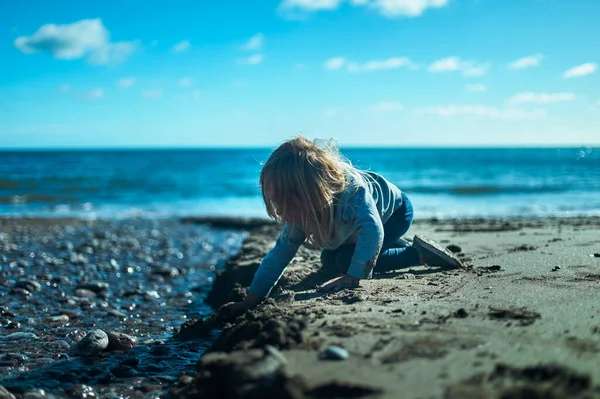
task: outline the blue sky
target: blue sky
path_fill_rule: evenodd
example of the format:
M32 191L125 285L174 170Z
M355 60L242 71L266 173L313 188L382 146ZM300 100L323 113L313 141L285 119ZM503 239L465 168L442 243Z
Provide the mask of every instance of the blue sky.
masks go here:
M600 0L290 0L150 1L125 0L81 1L11 0L0 3L0 147L134 147L271 146L299 132L310 137L336 138L341 145L391 146L600 145L600 53L598 49Z

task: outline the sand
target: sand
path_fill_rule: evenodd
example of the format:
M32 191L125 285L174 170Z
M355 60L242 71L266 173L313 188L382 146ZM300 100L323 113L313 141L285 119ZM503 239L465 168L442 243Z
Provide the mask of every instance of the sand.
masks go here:
M136 388L132 379L132 397L211 398L462 398L600 398L600 218L575 218L567 219L539 219L418 221L407 235L423 234L452 247L469 267L455 271L423 266L376 275L372 280L362 281L359 288L328 294L315 292L314 286L341 272L321 267L319 250L304 244L271 297L255 309L225 324L212 317L185 323L173 339L147 348L162 353L164 348L200 347L197 338L213 339L216 327L222 329L216 341L198 362L196 375L182 375L175 381L166 378L149 391ZM227 301L242 299L261 260L273 244L280 227L252 219L187 219L177 227L156 220L148 229L126 231L142 239L154 229L168 235L192 223L208 224L217 229L251 231L238 254L227 261L205 301L215 309ZM71 226L83 229L109 229L100 222L91 225L75 220L0 219L0 234L17 224L31 231L32 237L49 228L60 233ZM320 355L325 352L343 357L346 350L347 359L331 360ZM151 301L144 305L160 314L162 308ZM129 250L124 250L115 259L120 264ZM121 355L136 358L137 354L132 350ZM46 249L61 242L49 240ZM0 397L10 397L7 393L0 388ZM21 398L21 389L12 392Z
M313 287L337 272L320 269L319 250L303 246L289 268L275 293L256 309L225 325L220 337L200 362L198 375L173 390L176 397L279 397L302 398L329 397L400 398L600 398L600 218L584 219L428 221L415 224L407 236L415 233L424 234L446 245L453 244L468 267L456 271L422 266L375 276L372 280L362 281L359 288L331 294L316 293ZM225 270L217 277L209 301L214 308L229 300L241 298L262 258L276 239L278 226L255 227L238 256L229 261ZM345 348L350 356L345 360L322 360L318 354L331 345ZM205 320L182 331L201 336L213 320ZM250 376L252 370L260 370L259 376Z

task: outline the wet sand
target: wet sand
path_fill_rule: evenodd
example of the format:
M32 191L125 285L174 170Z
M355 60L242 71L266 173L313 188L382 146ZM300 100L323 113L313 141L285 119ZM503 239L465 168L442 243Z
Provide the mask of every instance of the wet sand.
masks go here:
M225 325L219 338L198 365L199 373L171 391L177 398L207 397L362 398L600 398L600 218L583 219L535 219L432 221L416 223L408 234L424 234L458 251L468 267L456 271L423 266L377 275L356 289L330 294L316 293L313 287L337 272L320 268L319 250L303 246L287 271L273 297L254 310ZM245 242L239 255L229 261L224 271L218 275L208 300L214 308L229 300L241 298L260 260L272 245L278 230L277 225L256 228ZM185 337L202 336L214 324L211 318L183 328Z

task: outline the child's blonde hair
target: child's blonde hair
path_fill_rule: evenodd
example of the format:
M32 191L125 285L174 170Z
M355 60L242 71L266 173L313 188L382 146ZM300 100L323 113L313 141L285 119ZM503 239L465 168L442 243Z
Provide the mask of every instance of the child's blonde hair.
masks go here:
M325 142L317 139L311 141L302 136L297 136L281 144L270 156L260 172L260 184L268 215L278 221L298 226L312 243L323 247L331 242L334 226L334 197L345 189L348 175L356 171L349 162L340 156L339 152L331 141Z

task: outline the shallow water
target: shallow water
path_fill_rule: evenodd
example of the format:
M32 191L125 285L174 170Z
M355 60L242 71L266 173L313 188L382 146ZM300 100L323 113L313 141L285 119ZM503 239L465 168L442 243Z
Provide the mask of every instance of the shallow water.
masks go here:
M15 392L24 392L38 387L58 396L78 394L83 383L94 393L102 397L155 397L163 385L168 386L184 371L193 371L198 358L211 342L205 341L180 343L170 340L174 330L188 319L208 314L211 310L202 302L212 283L215 270L222 266L224 260L238 250L245 234L172 221L126 220L109 222L76 222L70 225L0 228L0 384ZM141 344L125 353L107 352L96 358L68 358L68 348L86 332L93 328L130 334L138 338Z

